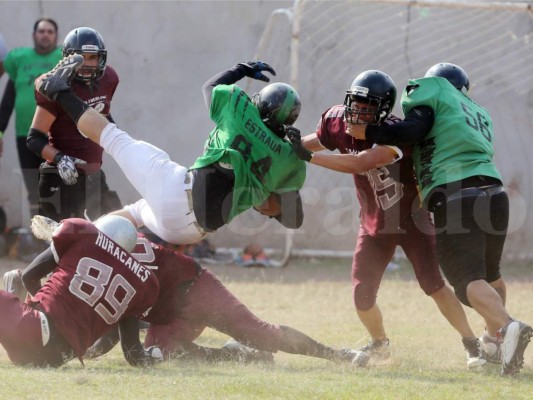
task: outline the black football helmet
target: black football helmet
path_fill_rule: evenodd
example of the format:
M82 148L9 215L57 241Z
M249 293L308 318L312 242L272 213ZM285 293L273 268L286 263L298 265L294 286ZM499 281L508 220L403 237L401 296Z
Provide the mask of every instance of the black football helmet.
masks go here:
M102 36L94 29L87 27L80 27L74 29L68 33L64 40L62 53L64 57L75 53L82 54L99 54L99 59L97 67L83 66L77 71L75 78L76 79L86 82L94 81L102 77L105 71L107 58L107 53Z
M385 120L392 110L395 103L397 93L394 81L386 74L378 70L369 70L361 73L355 78L346 94L344 103L345 109L345 118L349 123L358 124L378 124ZM360 107L364 103L367 107Z
M448 80L453 86L459 90L461 90L464 88L467 92L470 86L468 76L464 70L457 65L450 63L438 63L433 66L426 72L425 77L442 77Z
M285 125L292 125L296 120L300 112L301 106L301 102L297 91L290 85L283 83L272 83L263 88L259 93L254 94L252 101L254 105L258 108L262 121L277 135L283 138L285 135Z

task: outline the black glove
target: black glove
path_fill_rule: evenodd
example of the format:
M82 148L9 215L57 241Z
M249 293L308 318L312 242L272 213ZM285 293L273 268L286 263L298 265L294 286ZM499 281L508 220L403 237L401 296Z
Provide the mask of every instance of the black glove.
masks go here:
M300 131L296 128L291 126L285 126L285 130L287 137L291 143L293 151L294 151L299 159L308 162L312 160L313 153L305 148L302 144Z
M270 82L270 78L264 75L262 72L263 71L271 72L270 73L275 76L276 74L273 68L268 64L261 61L255 60L257 61L252 61L240 63L237 65L244 68L245 76L258 80L266 82Z
M285 125L284 124L283 129L287 137L291 142L294 140L301 140L301 134L299 130L293 126L289 125Z
M56 165L60 176L63 181L66 185L72 185L77 182L78 174L76 164L86 164L85 161L72 156L68 156L62 153L57 153L54 157L53 161Z

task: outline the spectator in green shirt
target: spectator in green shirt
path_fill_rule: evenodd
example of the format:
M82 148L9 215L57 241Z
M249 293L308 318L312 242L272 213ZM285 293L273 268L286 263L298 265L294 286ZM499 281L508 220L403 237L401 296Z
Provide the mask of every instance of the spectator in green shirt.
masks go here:
M16 117L15 121L16 143L20 166L28 194L28 199L30 206L30 217L38 212L38 168L43 161L26 147L26 140L36 106L33 82L37 77L51 69L61 58L61 49L57 47L58 25L52 18L41 18L35 22L33 29L34 47L20 47L10 50L3 61L0 61L0 76L4 70L9 77L0 105L0 156L2 155L3 145L3 134L8 125L13 109L15 109Z

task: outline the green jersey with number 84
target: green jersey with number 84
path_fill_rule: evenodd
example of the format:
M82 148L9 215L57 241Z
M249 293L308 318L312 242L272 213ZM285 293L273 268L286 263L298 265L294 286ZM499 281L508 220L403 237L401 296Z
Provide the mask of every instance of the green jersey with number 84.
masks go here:
M210 118L215 122L216 127L210 134L205 146L204 154L196 160L191 169L201 168L217 162L224 166L229 166L233 169L235 178L232 208L229 216L230 220L239 214L254 206L259 206L268 198L271 193L282 193L300 189L305 181L306 171L305 162L298 159L289 142L275 135L262 121L258 110L244 91L235 85L219 85L214 88L212 98L210 110Z

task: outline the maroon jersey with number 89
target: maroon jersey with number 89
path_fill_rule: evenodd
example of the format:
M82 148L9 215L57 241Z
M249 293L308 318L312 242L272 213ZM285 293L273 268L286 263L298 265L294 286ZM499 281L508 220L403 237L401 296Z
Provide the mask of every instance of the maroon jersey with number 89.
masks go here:
M144 317L158 298L159 288L157 279L153 273L118 245L100 232L93 224L81 219L74 218L62 221L60 228L53 235L52 250L58 264L50 277L32 299L32 304L46 313L58 331L69 343L80 358L89 347L108 330L123 317Z

